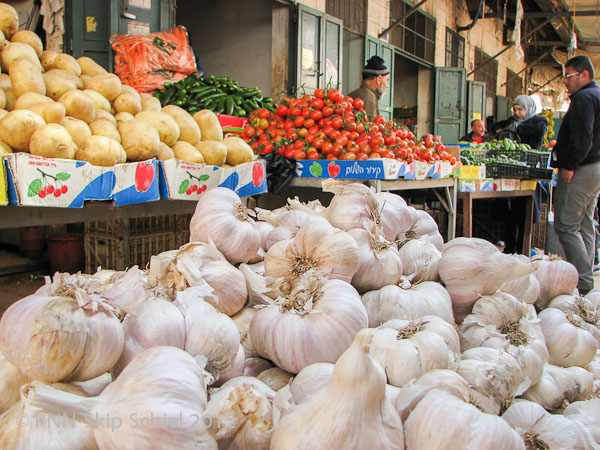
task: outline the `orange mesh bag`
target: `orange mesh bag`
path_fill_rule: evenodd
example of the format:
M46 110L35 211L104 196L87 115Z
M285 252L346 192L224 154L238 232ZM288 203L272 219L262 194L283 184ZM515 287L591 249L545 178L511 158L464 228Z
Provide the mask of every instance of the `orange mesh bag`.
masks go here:
M165 81L175 82L196 71L196 62L190 47L186 29L181 25L167 30L143 35L111 35L111 46L115 54L115 66L114 70L121 80L141 92L149 92L162 87Z

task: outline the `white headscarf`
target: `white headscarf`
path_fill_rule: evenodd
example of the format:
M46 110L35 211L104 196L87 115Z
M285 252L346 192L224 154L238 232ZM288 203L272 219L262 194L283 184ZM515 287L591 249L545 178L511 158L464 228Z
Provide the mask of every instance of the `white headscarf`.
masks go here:
M513 105L519 105L525 110L526 114L524 118L516 121L520 122L525 121L536 115L537 106L534 100L531 96L523 95L519 95L514 99Z

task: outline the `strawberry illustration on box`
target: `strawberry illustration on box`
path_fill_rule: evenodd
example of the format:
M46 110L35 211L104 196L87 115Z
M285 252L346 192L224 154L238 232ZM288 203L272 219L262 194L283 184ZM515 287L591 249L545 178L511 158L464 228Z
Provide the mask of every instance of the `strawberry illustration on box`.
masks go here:
M113 188L110 192L110 199L114 200L116 206L148 202L155 201L160 199L158 175L158 164L156 159L151 159L146 161L118 164L109 168L114 173L115 181Z

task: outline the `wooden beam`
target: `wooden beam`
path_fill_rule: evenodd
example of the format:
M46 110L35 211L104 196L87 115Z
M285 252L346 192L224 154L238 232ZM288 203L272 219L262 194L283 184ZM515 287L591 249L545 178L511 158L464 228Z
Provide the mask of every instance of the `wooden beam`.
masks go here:
M560 73L551 79L541 86L540 86L529 94L530 95L531 95L539 91L558 78L562 76L562 70Z
M531 63L522 68L519 72L510 75L507 79L501 86L502 87L506 85L511 79L515 78L520 74L526 70L528 68L535 65L547 56L553 51L554 51L556 47L552 47L552 48L548 50L534 61Z

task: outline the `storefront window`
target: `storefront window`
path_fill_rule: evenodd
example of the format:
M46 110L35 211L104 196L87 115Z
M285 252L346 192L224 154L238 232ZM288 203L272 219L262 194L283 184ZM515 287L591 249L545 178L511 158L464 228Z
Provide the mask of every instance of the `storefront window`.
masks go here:
M436 22L434 18L421 11L416 11L406 18L403 22L392 29L390 43L419 59L430 64L434 64L435 54L435 42ZM404 16L414 5L401 0L392 0L392 12L391 17L393 21Z
M464 67L465 39L459 35L448 28L446 28L446 52L445 67Z
M357 33L362 34L366 32L366 19L367 15L366 8L366 0L326 0L326 13L343 21L344 28Z
M474 73L474 81L481 81L486 83L486 89L487 95L492 96L496 95L497 91L497 84L498 62L497 60L492 60L483 65L482 64L491 59L491 57L478 48L475 48L475 68L480 67Z
M506 96L512 99L514 99L519 95L523 94L522 78L517 76L514 72L507 68L507 77L506 92Z

